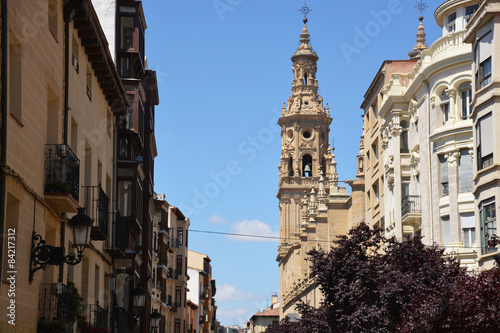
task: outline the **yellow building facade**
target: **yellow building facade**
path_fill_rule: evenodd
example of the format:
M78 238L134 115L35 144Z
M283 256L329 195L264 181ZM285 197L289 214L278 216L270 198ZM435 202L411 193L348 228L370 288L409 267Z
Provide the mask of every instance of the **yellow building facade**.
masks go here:
M36 2L18 1L7 1L7 12L1 19L8 19L8 29L7 68L7 95L1 97L8 99L7 110L1 109L6 122L2 124L2 131L6 131L6 137L1 143L6 150L6 158L1 167L5 178L5 211L4 230L12 236L3 243L0 324L2 332L36 332L40 328L65 326L68 330L76 326L71 313L76 306L74 294L77 289L81 297L82 315L92 324L101 325L100 318L109 311L111 302L112 259L106 251L112 236L110 225L109 208L113 194L113 160L112 155L116 112L122 112L127 104L125 94L107 47L107 43L94 10L89 2L82 2L73 6L63 6L63 1L49 0ZM92 221L89 244L77 265L53 265L54 255L47 266L46 250L58 257L76 253L70 220L81 206ZM8 322L11 312L4 304L15 304L15 322ZM49 245L54 247L36 252L38 245ZM77 262L76 258L65 257L66 262ZM9 292L15 285L15 293Z

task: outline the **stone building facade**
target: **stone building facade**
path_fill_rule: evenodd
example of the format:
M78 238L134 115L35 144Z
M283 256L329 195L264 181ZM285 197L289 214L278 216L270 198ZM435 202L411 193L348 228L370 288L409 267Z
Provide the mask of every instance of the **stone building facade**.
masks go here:
M379 173L375 182L366 178L366 219L373 226L381 227L386 235L403 239L408 236L422 236L425 244L443 246L446 255L455 256L470 270L492 267L491 256L498 251L487 247L486 235L496 234L496 205L498 193L498 183L495 177L495 160L496 130L494 120L495 100L486 92L494 86L492 82L493 35L494 1L448 0L435 10L436 23L442 28L442 37L426 47L422 17L418 30L416 47L409 53L409 60L385 61L366 94L362 107L364 111L364 124L360 156L366 163L365 174L375 175L374 162ZM377 193L383 206L378 213L371 204ZM479 24L479 8L484 16ZM376 185L384 190L376 193ZM478 54L483 48L483 56ZM373 118L377 119L374 127Z
M68 3L56 0L34 2L22 1L5 1L7 7L1 18L7 21L7 47L2 49L5 53L7 81L2 80L2 86L7 88L7 94L2 94L2 100L8 101L6 109L2 107L2 129L6 134L1 143L6 152L6 159L2 160L2 183L6 186L1 198L3 235L8 229L13 236L11 244L3 242L2 267L1 304L7 304L15 298L16 311L15 326L7 322L6 306L0 310L0 330L8 332L35 332L39 329L53 330L64 327L70 331L77 326L73 316L76 306L75 291L82 297L80 316L96 327L109 327L109 312L113 307L112 287L113 259L108 251L114 236L110 211L115 191L113 184L114 166L113 152L115 133L116 116L124 111L127 103L124 89L118 75L94 9L89 1ZM84 213L92 219L89 247L83 251L80 263L57 265L55 257L66 256L64 261L75 263L79 260L70 223L78 208L84 208ZM15 274L15 296L8 291L12 285L8 278ZM10 258L15 260L14 266L8 266ZM47 262L49 252L53 254Z

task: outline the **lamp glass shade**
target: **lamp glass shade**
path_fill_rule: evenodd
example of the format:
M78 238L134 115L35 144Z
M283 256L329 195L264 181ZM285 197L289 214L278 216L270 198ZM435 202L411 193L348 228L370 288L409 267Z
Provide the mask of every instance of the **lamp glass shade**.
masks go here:
M142 286L138 285L137 288L135 288L133 292L134 302L135 307L137 307L141 308L145 306L146 295L146 291Z
M159 322L161 318L161 314L155 309L151 315L151 325L153 329L157 329L159 326Z
M73 229L74 241L74 246L78 248L83 248L89 245L91 227L93 222L91 218L82 211L84 211L81 207L78 211L78 214L72 217L70 221L70 225Z

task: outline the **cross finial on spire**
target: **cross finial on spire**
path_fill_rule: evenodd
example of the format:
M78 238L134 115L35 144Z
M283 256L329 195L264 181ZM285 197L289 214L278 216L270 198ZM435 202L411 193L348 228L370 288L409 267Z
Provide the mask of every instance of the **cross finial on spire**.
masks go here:
M420 10L420 16L424 15L423 14L423 12L427 7L428 9L428 7L424 1L422 0L420 0L415 7L416 7L419 12Z
M300 11L304 16L304 18L307 18L307 15L313 10L311 9L307 6L307 0L304 1L304 5L301 9L297 10Z

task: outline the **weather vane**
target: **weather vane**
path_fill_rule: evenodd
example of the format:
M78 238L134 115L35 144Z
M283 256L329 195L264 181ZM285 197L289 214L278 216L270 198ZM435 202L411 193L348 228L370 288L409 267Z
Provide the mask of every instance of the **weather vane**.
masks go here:
M427 7L428 9L428 7L425 2L421 0L415 7L416 7L419 12L420 10L420 16L422 16L423 12Z
M301 9L297 10L300 11L303 15L304 13L304 17L307 18L307 15L313 10L311 9L307 6L307 0L304 1L304 5Z

